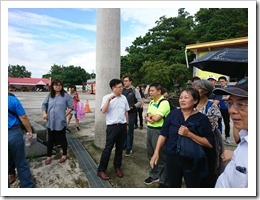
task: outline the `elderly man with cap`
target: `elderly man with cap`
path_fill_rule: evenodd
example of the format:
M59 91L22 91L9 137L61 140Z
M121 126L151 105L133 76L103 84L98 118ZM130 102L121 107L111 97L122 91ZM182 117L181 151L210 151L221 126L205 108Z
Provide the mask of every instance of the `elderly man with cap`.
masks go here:
M218 95L230 95L228 102L228 110L233 121L235 128L240 130L239 134L240 136L240 142L235 150L231 160L226 167L224 171L219 177L216 183L215 188L244 188L248 187L248 82L247 78L238 82L235 86L228 88L216 88L213 92Z

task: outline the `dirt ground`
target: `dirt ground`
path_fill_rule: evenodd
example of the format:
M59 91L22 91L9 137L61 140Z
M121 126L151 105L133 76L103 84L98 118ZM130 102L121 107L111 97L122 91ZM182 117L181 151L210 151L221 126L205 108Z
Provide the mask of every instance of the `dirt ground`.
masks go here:
M31 158L29 159L32 172L37 188L86 188L90 187L87 179L84 173L78 163L69 146L68 149L68 158L66 162L61 164L57 163L61 155L60 152L56 154L50 165L46 166L44 162L45 157ZM149 167L149 163L146 150L146 124L143 129L135 129L133 152L131 156L127 157L123 154L122 169L125 175L121 179L115 176L113 165L114 151L112 152L107 172L112 177L109 181L113 188L141 188L158 187L158 184L153 184L149 186L144 184L144 180L148 177ZM98 164L102 150L96 147L93 142L94 136L94 117L95 95L83 93L78 93L82 102L89 101L90 108L92 112L86 114L86 118L80 121L80 132L76 131L74 118L72 118L71 123L69 127L72 132L69 133L80 140L95 162ZM44 92L13 92L21 101L25 109L30 120L32 120L43 125L46 123L42 120L41 109L41 103L48 94ZM10 186L15 188L19 187L19 182L18 180ZM233 150L236 145L229 145L225 147ZM144 113L146 112L147 104L144 109Z

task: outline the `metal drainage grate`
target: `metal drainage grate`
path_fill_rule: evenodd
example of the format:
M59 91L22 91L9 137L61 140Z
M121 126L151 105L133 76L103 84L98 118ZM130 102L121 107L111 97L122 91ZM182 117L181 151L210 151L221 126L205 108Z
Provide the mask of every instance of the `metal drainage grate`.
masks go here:
M78 160L79 164L81 168L85 174L89 182L91 188L110 188L112 187L109 183L108 181L105 181L101 179L97 176L97 166L96 164L84 147L79 140L80 139L68 137L67 136L68 142L74 154Z

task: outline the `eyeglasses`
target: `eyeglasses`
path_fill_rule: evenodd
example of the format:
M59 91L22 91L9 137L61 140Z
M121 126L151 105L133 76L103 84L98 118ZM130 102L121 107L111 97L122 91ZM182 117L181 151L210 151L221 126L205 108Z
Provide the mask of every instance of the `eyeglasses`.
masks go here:
M249 104L245 103L237 102L227 101L227 104L228 108L231 108L233 105L236 109L241 110L245 109L248 105Z

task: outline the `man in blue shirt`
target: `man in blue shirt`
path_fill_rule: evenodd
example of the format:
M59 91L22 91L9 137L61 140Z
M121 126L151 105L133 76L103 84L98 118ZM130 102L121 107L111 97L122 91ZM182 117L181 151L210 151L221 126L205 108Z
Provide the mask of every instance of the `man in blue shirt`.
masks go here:
M219 105L225 127L225 133L226 143L230 143L230 116L228 110L227 103L226 103L229 98L229 95L222 95L222 98ZM218 78L218 80L221 86L222 89L230 87L227 84L227 78L224 76L222 76Z
M224 171L219 177L216 183L215 188L248 188L248 82L247 78L238 82L234 87L226 88L216 88L213 92L218 95L229 95L229 98L227 102L228 110L233 122L236 129L240 130L239 134L240 136L240 142L235 150L231 160L226 167Z
M33 135L32 134L32 130L31 125L23 107L19 100L13 95L9 93L8 98L8 157L9 163L15 163L15 164L20 182L20 186L23 188L33 188L34 184L30 170L30 166L27 160L26 159L24 146L25 146L23 138L23 132L21 128L22 123L23 125L27 131L27 133L29 136L29 140L32 140ZM10 187L10 183L9 182L8 186Z

